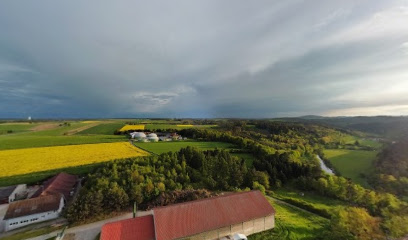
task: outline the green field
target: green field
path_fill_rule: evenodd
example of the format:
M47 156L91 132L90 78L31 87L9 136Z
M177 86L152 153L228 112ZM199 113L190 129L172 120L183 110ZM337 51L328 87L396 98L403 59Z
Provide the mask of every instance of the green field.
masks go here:
M377 151L372 151L350 150L325 150L324 153L326 158L328 158L333 165L340 173L343 176L351 179L355 182L365 187L369 187L369 186L365 178L360 175L362 174L366 174L373 170L372 164L376 157Z
M106 123L100 124L96 126L92 127L80 132L76 133L77 135L92 134L110 135L114 134L114 132L124 126L124 123L116 122L114 123Z
M32 128L36 126L37 126L37 124L21 123L2 123L4 124L0 124L0 135L5 134L17 133L22 132L26 132L30 130ZM11 131L11 133L8 133L8 131Z
M39 184L43 181L61 172L77 175L85 175L90 172L95 168L103 164L104 163L96 163L94 164L84 165L80 166L65 168L56 169L45 171L39 172L35 172L28 174L13 176L0 178L0 187L13 185L20 184L29 184L27 185Z
M236 157L245 159L247 167L252 168L254 160L255 160L255 158L252 154L248 153L231 153L231 155L236 156Z
M70 126L58 126L59 123L52 123L57 125L56 127L51 129L46 130L23 132L12 134L0 135L0 150L16 149L51 146L70 145L78 144L101 143L110 142L125 141L127 140L126 136L120 135L112 135L114 134L106 135L66 135L78 128L89 126L92 123L73 122L69 122Z
M76 135L68 136L30 136L15 135L11 136L0 136L0 150L17 149L25 148L42 147L51 146L74 145L79 144L102 143L115 142L122 141L126 141L126 138L123 136L108 135L80 136Z
M273 191L272 196L286 202L287 199L292 199L297 201L304 202L311 205L316 209L327 210L330 214L342 207L346 207L347 205L346 203L340 200L335 199L327 197L321 196L313 192L295 190L284 188L280 188ZM303 192L303 197L298 193Z
M171 151L177 151L188 146L196 147L202 150L206 150L218 148L221 149L226 149L231 148L234 146L232 144L221 142L209 142L189 141L174 141L170 142L153 142L155 143L149 142L146 143L142 142L135 142L134 145L144 150L157 154L165 153Z
M146 124L145 126L145 130L154 130L161 129L163 130L168 129L172 129L179 130L191 128L211 128L216 126L214 125L203 125L185 126L177 126L177 124Z
M249 236L248 239L251 240L264 240L309 239L315 239L321 235L328 228L329 220L314 214L305 212L292 207L270 199L271 204L272 204L276 211L275 222L275 229L267 231Z

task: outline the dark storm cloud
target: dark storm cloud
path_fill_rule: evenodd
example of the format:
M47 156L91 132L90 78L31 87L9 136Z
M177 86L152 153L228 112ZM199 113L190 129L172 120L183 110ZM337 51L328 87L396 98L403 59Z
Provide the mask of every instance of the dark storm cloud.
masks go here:
M388 114L408 114L408 24L408 1L300 1L294 0L274 3L267 1L158 1L154 2L124 1L41 1L20 3L16 1L2 1L0 9L0 117L104 117L267 117L318 114L332 115L377 114L379 109Z

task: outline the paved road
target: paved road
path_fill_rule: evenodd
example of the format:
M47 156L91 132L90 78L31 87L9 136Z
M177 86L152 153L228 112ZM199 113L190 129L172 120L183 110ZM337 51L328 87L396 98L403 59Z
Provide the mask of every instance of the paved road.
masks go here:
M64 238L78 240L94 240L101 230L102 226L106 223L132 218L134 213L130 212L113 218L107 219L100 221L84 225L82 225L66 229L66 234ZM27 240L44 240L55 236L61 231L56 231L49 234L43 235L33 238ZM147 215L152 214L152 211L138 211L136 216L143 216Z

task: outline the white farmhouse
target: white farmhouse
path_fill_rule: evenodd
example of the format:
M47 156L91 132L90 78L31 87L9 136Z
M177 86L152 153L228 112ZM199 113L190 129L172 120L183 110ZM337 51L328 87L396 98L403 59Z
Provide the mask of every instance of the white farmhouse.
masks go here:
M53 195L40 196L40 197L24 200L14 202L10 204L8 209L4 218L5 226L5 231L8 231L35 223L41 222L58 218L64 206L64 198L62 194L51 194Z
M0 188L0 204L5 204L13 202L24 196L26 192L27 188L26 184L19 184L21 185L17 185L5 187Z

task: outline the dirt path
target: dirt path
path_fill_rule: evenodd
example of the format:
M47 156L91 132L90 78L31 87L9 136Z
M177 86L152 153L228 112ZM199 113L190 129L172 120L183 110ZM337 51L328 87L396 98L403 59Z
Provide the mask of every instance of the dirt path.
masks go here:
M64 135L73 135L77 133L93 127L101 124L103 122L98 122L96 123L88 124L88 125L73 129L64 133Z
M30 129L32 131L40 131L53 129L58 127L60 125L57 123L43 123L45 124L41 124Z

